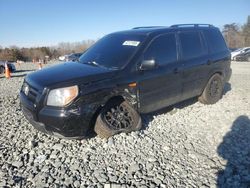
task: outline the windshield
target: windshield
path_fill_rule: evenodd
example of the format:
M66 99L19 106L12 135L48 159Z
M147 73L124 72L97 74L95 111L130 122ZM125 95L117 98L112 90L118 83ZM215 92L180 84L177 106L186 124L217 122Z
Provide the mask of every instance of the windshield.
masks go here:
M137 35L133 34L133 35L117 33L118 34L111 34L104 37L98 41L80 57L79 62L82 63L90 64L95 66L99 66L114 69L119 69L123 68L131 57L132 57L145 38L145 36L141 35Z

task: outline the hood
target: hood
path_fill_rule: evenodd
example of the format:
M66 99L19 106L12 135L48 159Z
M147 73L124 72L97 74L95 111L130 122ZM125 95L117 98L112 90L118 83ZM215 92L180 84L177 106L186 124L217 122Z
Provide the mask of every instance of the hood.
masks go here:
M100 67L74 62L69 62L65 63L42 69L43 70L36 71L27 75L25 79L27 82L35 87L42 87L42 88L51 86L56 87L57 85L61 85L65 83L73 83L73 84L78 82L82 83L86 83L101 80L112 77L115 71Z

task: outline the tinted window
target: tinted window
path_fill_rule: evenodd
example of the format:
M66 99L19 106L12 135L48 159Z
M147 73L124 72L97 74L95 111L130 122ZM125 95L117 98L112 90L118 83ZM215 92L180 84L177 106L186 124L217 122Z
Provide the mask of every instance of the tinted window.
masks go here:
M227 47L224 40L222 35L219 30L214 30L216 29L211 30L212 29L208 30L205 30L203 31L206 38L208 44L211 51L211 52L215 52L214 53L223 51L227 49Z
M139 47L145 38L145 36L143 35L125 34L111 34L104 37L98 41L80 57L80 62L83 63L90 64L94 66L98 66L110 68L119 69L123 67L133 55Z
M145 60L149 60L153 59L159 64L164 64L178 60L177 59L176 43L175 34L167 34L158 37L155 39L153 41L145 52L144 57Z
M204 54L205 51L204 50L201 42L201 38L199 34L199 32L183 32L179 34L180 42L181 42L182 54L183 59L187 59L191 58L198 57Z
M250 51L250 49L248 48L246 49L242 52L246 52Z

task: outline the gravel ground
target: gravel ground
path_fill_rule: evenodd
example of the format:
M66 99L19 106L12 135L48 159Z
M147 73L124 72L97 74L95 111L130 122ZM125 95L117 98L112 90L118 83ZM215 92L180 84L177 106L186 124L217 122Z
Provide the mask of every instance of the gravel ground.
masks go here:
M173 108L164 110L160 112L143 116L144 130L128 134L120 134L106 140L95 137L81 141L60 139L38 132L29 124L20 111L18 93L24 77L29 72L38 67L30 63L23 64L19 67L17 73L12 74L12 78L8 80L0 75L0 187L121 187L245 187L250 187L250 83L250 63L244 62L238 63L232 62L233 73L230 83L226 85L224 97L214 105L204 105L194 100L190 100L177 105Z

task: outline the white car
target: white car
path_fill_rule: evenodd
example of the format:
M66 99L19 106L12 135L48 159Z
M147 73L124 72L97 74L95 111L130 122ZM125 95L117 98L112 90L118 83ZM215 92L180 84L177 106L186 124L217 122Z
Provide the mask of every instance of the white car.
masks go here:
M66 61L66 58L70 55L62 55L64 56L60 56L59 59L61 61Z
M235 60L235 57L240 54L243 53L244 53L249 50L250 50L250 47L243 47L245 48L241 48L236 50L232 52L231 53L231 60Z

